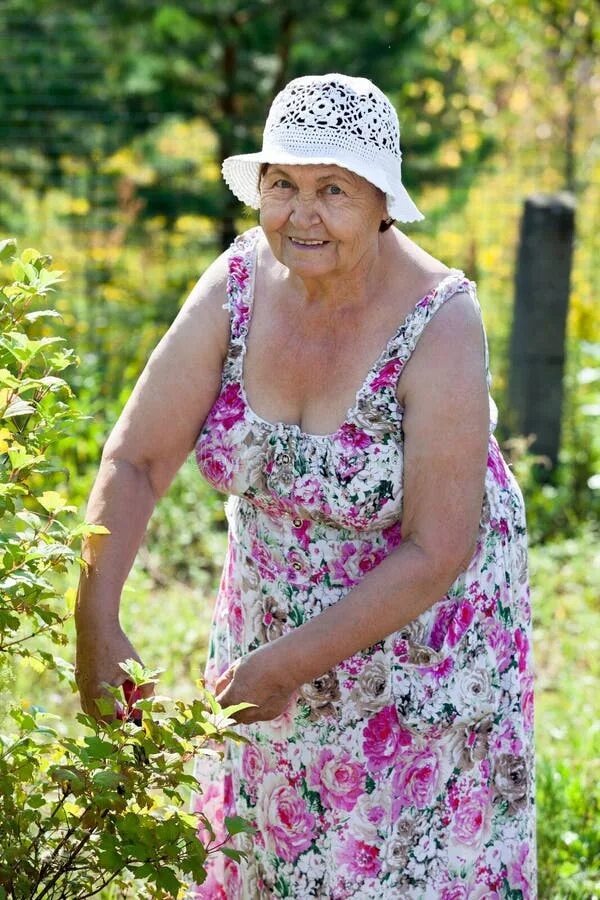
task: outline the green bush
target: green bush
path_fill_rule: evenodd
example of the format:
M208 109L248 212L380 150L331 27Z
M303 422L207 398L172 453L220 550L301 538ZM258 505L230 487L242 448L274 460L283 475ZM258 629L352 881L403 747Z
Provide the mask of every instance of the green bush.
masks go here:
M225 740L242 740L231 728L236 707L222 709L198 681L198 696L190 703L159 696L135 702L111 686L99 704L106 722L77 713L78 732L69 735L70 724L42 709L6 699L14 659L21 658L39 672L51 670L74 688L73 669L52 650L66 643L65 626L73 613L59 586L73 563L83 564L76 546L82 536L106 529L80 522L60 489L67 477L57 452L59 438L72 430L80 417L71 391L60 373L77 359L61 338L46 333L45 323L57 314L47 306L47 297L62 276L50 267L51 259L29 249L11 264L11 278L0 280L0 465L3 473L0 483L0 677L4 680L0 724L0 900L90 898L109 885L123 896L132 888L136 897L168 898L183 892L187 880L204 881L207 854L221 851L238 860L240 855L231 845L231 837L250 828L239 818L226 820L227 838L219 845L208 822L203 822L212 837L205 843L198 838L199 815L185 812L186 798L196 783L187 766L194 755L223 747ZM143 683L156 682L157 674L130 660L123 665L133 689ZM0 243L0 262L7 263L15 252L14 241ZM114 718L115 702L121 702L122 716Z

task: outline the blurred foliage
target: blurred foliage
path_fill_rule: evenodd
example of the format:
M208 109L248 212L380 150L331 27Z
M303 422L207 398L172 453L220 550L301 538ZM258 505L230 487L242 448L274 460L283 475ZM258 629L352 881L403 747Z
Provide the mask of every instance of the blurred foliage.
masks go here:
M225 820L225 830L217 835L205 817L185 811L190 788L198 786L187 765L197 754L219 752L227 741L243 740L231 729L233 713L247 704L222 709L196 678L196 695L190 704L160 696L140 700L139 685L156 682L158 673L131 659L122 664L129 688L105 686L108 694L97 702L105 721L78 713L79 732L71 736L60 716L26 702L12 701L6 688L12 686L12 670L19 662L38 674L73 682L73 665L55 653L68 642L65 625L72 616L74 593L61 586L71 563L83 564L77 546L82 536L107 532L102 525L78 522L64 494L47 487L62 470L56 451L62 434L78 421L78 411L62 373L76 358L60 337L36 335L41 322L59 317L49 298L63 274L51 267L51 259L30 248L16 257L14 240L0 241L0 263L8 263L9 274L0 290L0 518L0 698L0 900L59 900L84 900L110 885L123 893L133 885L137 897L169 898L184 893L187 883L204 881L208 854L221 851L238 861L243 854L230 845L233 836L252 829L238 816Z
M480 126L484 113L479 103L471 104L463 67L449 45L440 44L441 58L432 66L428 37L472 25L470 3L436 5L400 0L371 8L354 0L323 4L318 0L290 0L285 5L266 0L183 0L177 3L101 0L88 7L63 0L36 0L35 13L29 0L6 0L0 11L0 25L5 43L26 39L27 52L19 66L6 54L0 54L0 74L5 85L0 101L0 116L6 123L7 148L21 155L25 168L27 154L33 152L39 181L60 174L63 154L68 154L79 169L96 176L98 162L129 144L138 135L145 135L172 113L185 121L201 119L214 135L217 159L258 146L265 110L275 93L292 77L311 71L337 70L371 76L407 110L405 145L420 162L420 181L448 182L463 163L463 181L490 151L494 139ZM215 174L208 180L175 177L166 191L163 182L142 175L143 216L165 216L169 224L185 212L220 218L221 241L225 246L231 239L237 204ZM170 173L191 175L193 167L181 160L170 160ZM470 115L470 140L460 143L461 116ZM28 118L22 113L34 104L37 116ZM409 187L416 174L408 172ZM411 127L418 118L420 131ZM51 75L39 81L42 71Z

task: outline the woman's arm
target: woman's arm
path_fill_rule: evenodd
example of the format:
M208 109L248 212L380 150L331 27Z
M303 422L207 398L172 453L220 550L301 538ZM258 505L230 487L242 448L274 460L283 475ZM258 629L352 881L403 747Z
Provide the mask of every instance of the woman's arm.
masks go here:
M311 681L355 653L370 646L406 625L442 597L459 574L467 568L476 546L483 498L489 435L489 405L485 371L482 326L479 312L468 294L455 295L432 318L403 373L404 409L404 494L401 544L341 600L297 629L243 659L234 675L240 686L232 695L232 679L225 679L219 687L230 685L221 702L232 703L253 699L248 688L265 692L265 709L278 708L273 685L280 684L281 695ZM244 722L267 717L260 709L244 712L240 718Z
M104 448L99 471L88 502L87 521L106 525L109 535L92 535L84 542L83 555L88 567L81 576L75 612L77 636L76 677L83 709L94 716L98 713L94 702L102 693L100 686L102 680L117 685L126 677L118 664L129 656L140 659L119 625L119 608L121 592L143 538L147 524L157 501L166 491L177 471L191 450L204 421L219 391L222 365L228 342L228 313L223 308L226 291L226 259L222 255L205 273L191 292L171 327L153 352Z

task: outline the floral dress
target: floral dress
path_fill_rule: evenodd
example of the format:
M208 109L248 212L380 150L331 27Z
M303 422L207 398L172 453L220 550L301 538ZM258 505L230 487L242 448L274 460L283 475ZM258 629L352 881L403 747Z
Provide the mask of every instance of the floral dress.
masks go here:
M189 897L231 900L266 898L393 900L474 900L478 898L535 898L536 892L532 675L526 525L522 494L493 437L497 409L490 397L489 452L477 546L469 564L440 599L406 627L349 658L298 691L283 714L272 721L238 727L251 742L227 746L224 760L198 758L194 772L203 789L192 797L192 809L205 813L220 838L224 816L238 814L252 821L256 835L235 840L249 855L239 866L219 853L210 856L207 881L191 888ZM343 424L331 435L308 434L294 425L266 422L251 409L244 390L243 365L252 310L257 249L263 231L257 227L236 238L229 255L228 302L232 331L219 394L197 439L196 454L201 473L215 488L230 495L226 508L229 525L228 550L214 613L206 677L209 688L232 661L292 630L338 601L402 542L403 412L396 390L399 377L430 318L458 292L468 291L479 309L474 283L456 268L414 306L368 373ZM484 330L488 389L491 382Z

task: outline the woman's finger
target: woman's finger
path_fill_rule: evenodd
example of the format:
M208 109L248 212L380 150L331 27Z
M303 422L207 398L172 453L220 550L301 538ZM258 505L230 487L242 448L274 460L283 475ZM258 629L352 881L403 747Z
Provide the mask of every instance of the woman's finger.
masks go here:
M235 673L235 668L236 667L232 666L229 668L219 676L215 684L215 694L217 695L223 692L229 685L232 681Z

